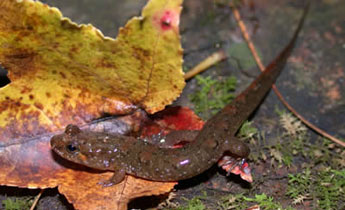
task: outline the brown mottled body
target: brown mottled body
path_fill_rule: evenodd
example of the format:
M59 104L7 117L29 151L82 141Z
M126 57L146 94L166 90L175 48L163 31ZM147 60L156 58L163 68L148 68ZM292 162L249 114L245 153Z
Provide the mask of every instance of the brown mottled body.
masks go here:
M302 26L306 10L295 33L293 38L288 45L281 53L252 84L231 103L209 120L193 141L183 147L174 149L168 148L161 148L149 143L132 137L104 133L98 132L82 131L75 125L68 125L65 132L66 133L54 136L51 140L51 145L53 150L62 157L74 162L98 169L115 171L113 183L117 183L123 180L125 174L129 174L151 180L162 181L174 181L186 179L192 177L201 173L209 168L214 164L224 155L229 155L235 158L246 158L249 153L249 148L234 136L241 125L260 103L276 79L283 68L287 59L291 52L298 34ZM182 131L179 135L184 135Z

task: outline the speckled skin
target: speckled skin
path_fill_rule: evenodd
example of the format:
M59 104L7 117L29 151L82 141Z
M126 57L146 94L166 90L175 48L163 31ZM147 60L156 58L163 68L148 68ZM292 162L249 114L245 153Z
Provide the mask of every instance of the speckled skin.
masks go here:
M193 141L181 148L172 149L170 148L161 148L147 142L139 140L133 137L96 132L82 131L75 125L70 125L66 127L65 133L54 136L51 140L52 149L59 155L64 158L77 163L85 165L92 168L115 171L114 178L111 183L116 183L121 182L126 174L130 174L139 177L151 180L162 181L174 181L186 179L197 175L208 169L220 159L224 155L229 155L237 159L246 158L250 151L248 147L234 136L241 125L260 103L276 79L283 68L287 59L291 52L298 34L303 23L304 15L293 38L289 44L255 81L231 103L209 120ZM184 135L182 130L179 135Z

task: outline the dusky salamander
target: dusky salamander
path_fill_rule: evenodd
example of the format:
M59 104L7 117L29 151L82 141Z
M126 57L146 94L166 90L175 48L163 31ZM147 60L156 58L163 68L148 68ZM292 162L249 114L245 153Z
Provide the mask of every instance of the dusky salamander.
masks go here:
M75 125L68 125L63 134L53 136L51 140L51 147L56 153L67 160L93 168L114 171L114 176L109 185L121 182L127 173L128 174L150 180L161 181L177 181L193 177L207 170L225 155L233 157L234 160L241 160L247 157L250 151L248 146L235 137L235 135L241 125L249 116L261 102L280 73L284 66L292 50L300 30L303 24L307 10L306 8L292 39L286 47L268 67L252 82L248 88L239 95L229 104L209 120L208 120L192 142L180 148L161 148L148 142L139 140L133 137L100 132L82 131Z

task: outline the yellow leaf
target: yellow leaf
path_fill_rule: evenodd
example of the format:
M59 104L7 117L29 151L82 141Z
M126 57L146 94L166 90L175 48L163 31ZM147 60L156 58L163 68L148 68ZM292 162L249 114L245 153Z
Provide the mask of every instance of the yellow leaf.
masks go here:
M78 25L63 17L56 8L51 8L37 1L25 0L21 1L11 0L2 0L0 4L0 62L9 72L10 84L0 89L0 135L3 141L28 136L32 136L61 129L69 123L82 124L106 114L125 114L131 112L139 106L151 113L161 110L168 104L178 97L184 86L182 67L182 53L178 28L181 0L151 0L143 10L142 16L133 18L120 31L116 40L104 37L100 31L90 25Z

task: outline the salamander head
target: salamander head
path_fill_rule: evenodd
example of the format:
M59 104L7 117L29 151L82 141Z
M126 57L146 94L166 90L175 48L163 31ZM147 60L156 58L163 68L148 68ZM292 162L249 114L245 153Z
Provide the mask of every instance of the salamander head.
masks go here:
M81 164L93 168L100 169L104 170L111 169L109 162L109 152L112 148L107 144L102 143L102 139L107 138L107 136L103 134L103 136L99 133L81 131L77 126L73 125L68 125L65 130L63 134L53 136L51 139L51 147L55 153L64 158L75 163Z

